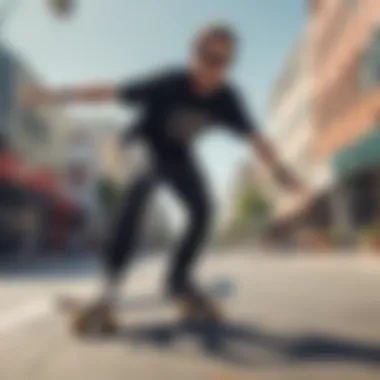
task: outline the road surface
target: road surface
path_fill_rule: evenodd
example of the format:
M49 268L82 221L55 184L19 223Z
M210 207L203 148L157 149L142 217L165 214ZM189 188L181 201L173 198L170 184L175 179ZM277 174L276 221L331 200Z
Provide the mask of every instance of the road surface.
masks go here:
M128 289L123 289L123 302L119 311L124 327L116 336L101 340L95 336L80 340L68 334L66 318L58 313L55 301L59 294L91 294L98 288L97 277L89 270L71 271L67 268L54 272L50 267L28 276L18 273L0 277L0 379L8 380L141 380L159 379L166 380L250 380L254 379L303 380L352 380L380 380L380 260L366 256L306 257L272 257L256 256L245 251L210 255L202 264L200 276L203 282L219 286L228 323L218 328L199 324L182 325L177 322L175 308L158 302L158 293L164 268L162 260L140 262L128 279Z

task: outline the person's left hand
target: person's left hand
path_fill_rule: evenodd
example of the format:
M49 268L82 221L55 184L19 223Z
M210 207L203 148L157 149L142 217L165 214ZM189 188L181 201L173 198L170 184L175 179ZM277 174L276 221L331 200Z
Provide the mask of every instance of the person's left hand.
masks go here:
M307 191L306 186L302 182L295 178L291 178L291 177L284 181L282 185L283 185L284 189L288 191L288 192L297 193L301 195L307 193Z
M293 193L298 195L304 197L308 196L309 192L305 184L301 181L294 175L288 171L287 171L283 169L281 171L277 173L277 182L278 180L280 186L285 190L290 193Z

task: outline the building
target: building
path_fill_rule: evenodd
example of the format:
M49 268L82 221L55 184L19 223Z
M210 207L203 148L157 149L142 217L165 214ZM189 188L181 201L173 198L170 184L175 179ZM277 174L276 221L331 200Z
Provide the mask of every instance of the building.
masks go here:
M105 176L117 184L124 185L126 181L128 174L128 166L130 166L130 161L128 165L127 151L123 149L120 143L117 133L113 132L109 133L104 133L100 147L100 170L103 176Z
M103 218L102 211L102 207L100 202L98 188L100 177L100 168L98 151L99 149L99 137L95 131L84 123L76 121L72 121L71 126L67 132L66 146L65 150L66 156L64 167L62 173L65 190L70 200L83 214L84 230L90 234L99 234L104 227L101 222Z
M314 143L315 157L318 163L328 163L332 168L334 180L328 191L333 205L329 219L331 227L340 229L344 235L349 236L362 227L380 222L380 130L380 4L379 0L316 0L310 2L310 26L311 44L313 53L314 101L316 132Z
M39 81L24 60L19 59L17 55L4 45L0 45L0 71L2 94L0 101L0 116L1 124L0 131L1 139L6 141L9 148L32 167L44 167L59 170L64 161L65 135L70 122L61 108L52 106L37 108L26 107L22 102L22 92L25 87Z
M275 84L269 103L268 112L269 125L268 135L275 147L283 163L295 173L300 180L313 190L314 197L318 197L324 185L319 172L323 170L328 171L327 167L317 166L314 159L313 150L315 135L315 125L313 109L312 66L309 37L307 33L302 39L295 44L278 79ZM300 227L305 227L306 222L311 223L315 220L315 215L307 215L311 212L308 198L298 194L292 194L280 188L273 179L270 173L261 168L261 179L265 184L272 203L272 213L269 228L275 234L281 236L288 236L294 232Z
M57 107L47 107L36 109L28 108L23 104L21 94L25 85L36 83L37 79L24 61L4 45L0 45L0 86L1 90L0 103L0 213L3 218L0 228L0 245L5 253L16 249L26 251L30 254L56 243L58 235L63 236L66 227L62 227L64 220L73 210L65 198L61 182L61 175L64 164L65 140L65 135L68 128L68 120L62 110Z
M310 148L314 132L313 128L311 104L310 61L308 49L308 41L306 39L297 43L293 50L283 71L275 87L269 109L269 134L283 162L289 167L304 181L308 181L312 163ZM299 208L301 200L280 190L276 187L273 192L274 208L274 213L273 217L278 220L285 219Z
M282 158L312 190L310 199L304 199L284 193L265 177L275 206L271 228L288 235L301 227L307 226L324 231L327 235L336 234L346 241L356 236L355 232L369 225L378 224L380 217L380 199L379 195L380 181L380 130L380 3L375 0L317 0L309 2L310 21L303 39L293 50L275 86L269 107L270 123L270 135Z

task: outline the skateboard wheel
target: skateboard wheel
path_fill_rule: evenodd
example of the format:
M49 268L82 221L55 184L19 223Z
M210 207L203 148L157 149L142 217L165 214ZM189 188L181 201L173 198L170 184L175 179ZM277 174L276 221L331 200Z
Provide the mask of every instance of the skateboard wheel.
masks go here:
M101 317L99 329L102 334L114 334L117 332L118 328L118 326L115 320L114 316L110 315L104 315Z
M79 313L79 314L73 317L71 328L74 333L78 335L82 335L86 333L88 331L91 319L92 319L91 316L84 313L83 314Z

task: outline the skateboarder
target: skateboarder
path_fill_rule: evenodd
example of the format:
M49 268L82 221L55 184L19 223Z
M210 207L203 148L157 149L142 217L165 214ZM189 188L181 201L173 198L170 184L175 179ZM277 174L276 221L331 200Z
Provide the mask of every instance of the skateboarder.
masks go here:
M167 292L173 298L184 302L187 308L205 312L211 317L216 317L216 311L195 284L191 271L200 254L202 245L206 239L212 213L212 206L202 173L193 155L192 143L197 135L211 126L220 126L244 139L253 146L261 159L268 165L279 184L291 191L299 191L300 184L281 164L271 146L260 132L254 120L248 115L240 94L228 81L228 74L237 56L238 42L235 32L226 25L205 26L197 35L191 48L190 58L187 66L169 69L130 83L114 85L87 86L56 91L40 88L28 90L27 99L30 105L65 103L118 101L126 105L140 106L143 114L128 134L128 138L138 138L144 141L148 148L151 164L135 181L126 193L121 214L106 251L106 278L104 294L96 305L80 313L76 321L76 329L83 330L91 317L97 312L104 330L113 330L116 324L113 314L113 307L122 272L130 263L134 252L139 223L147 200L158 183L163 182L170 186L188 211L189 226L176 250L167 282Z

